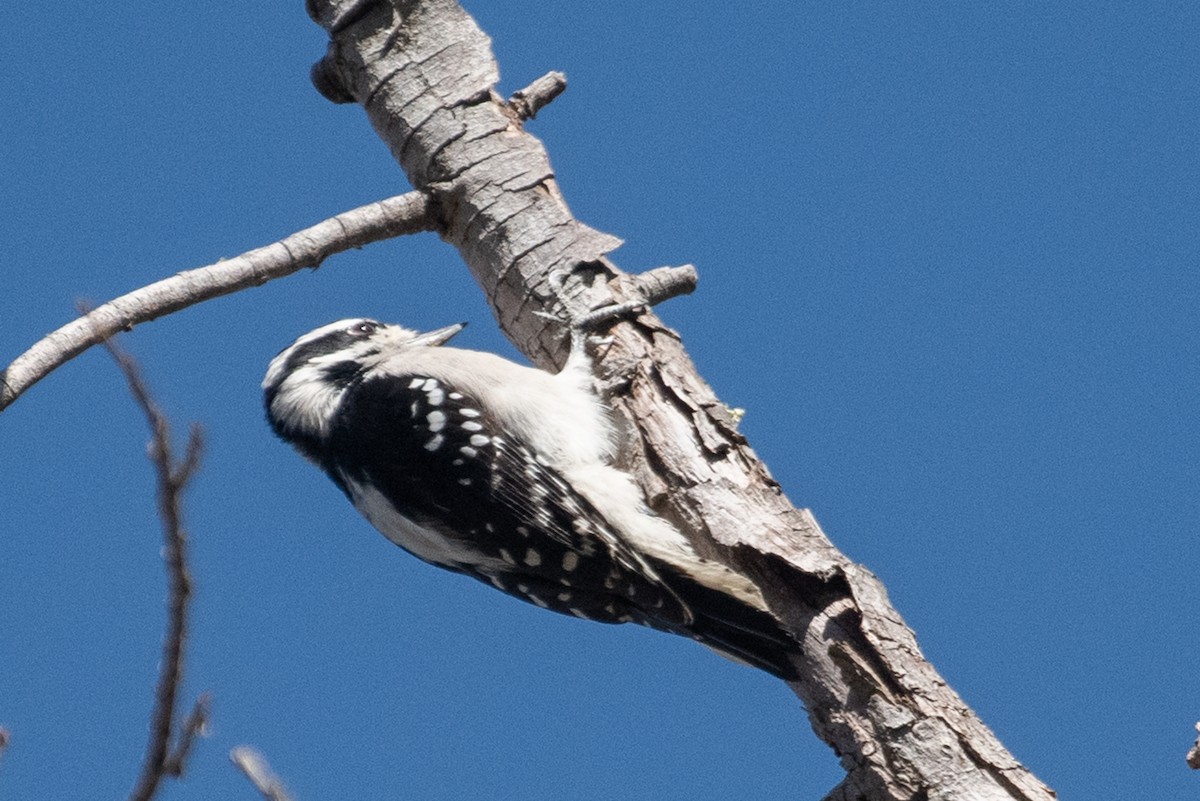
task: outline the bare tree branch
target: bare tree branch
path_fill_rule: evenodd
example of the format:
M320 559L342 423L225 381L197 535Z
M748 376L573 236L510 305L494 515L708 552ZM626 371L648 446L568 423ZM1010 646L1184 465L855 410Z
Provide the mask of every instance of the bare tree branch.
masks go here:
M232 749L229 756L231 760L242 772L262 795L266 801L292 801L291 797L287 792L278 776L274 774L266 759L260 752L249 746L240 746Z
M184 458L177 462L173 455L169 422L152 397L135 360L109 339L104 344L123 373L132 395L145 415L152 434L149 455L156 472L158 512L162 523L165 561L169 578L168 615L154 709L151 717L150 738L141 775L130 796L130 801L149 801L155 794L164 776L182 774L185 760L196 734L202 732L207 712L207 698L200 698L178 736L176 748L171 748L177 700L183 675L183 660L187 631L187 616L192 587L187 565L187 538L182 519L182 493L197 467L202 446L202 437L198 426L192 426Z
M412 192L350 210L293 234L277 242L207 266L185 271L141 288L101 305L43 338L12 362L0 375L0 411L6 408L31 386L85 350L122 331L192 305L294 273L302 268L319 266L328 256L376 241L437 228L436 209L427 193Z
M838 753L849 774L829 799L1051 799L1054 794L1013 757L922 656L916 641L876 577L835 549L808 510L794 508L736 428L736 420L695 370L678 337L649 312L613 328L613 343L601 357L598 376L613 392L613 405L638 435L622 455L656 510L688 533L698 551L751 577L803 648L797 662L802 678L791 686L807 706L814 731ZM564 304L592 308L637 297L636 282L606 257L620 241L575 219L564 201L543 145L524 130L524 117L494 91L499 76L488 38L455 0L308 0L309 13L331 34L327 54L313 69L314 82L330 100L359 102L415 188L430 191L443 208L443 238L458 248L510 339L537 364L553 367L565 356L561 330L537 314ZM558 291L553 275L569 276Z

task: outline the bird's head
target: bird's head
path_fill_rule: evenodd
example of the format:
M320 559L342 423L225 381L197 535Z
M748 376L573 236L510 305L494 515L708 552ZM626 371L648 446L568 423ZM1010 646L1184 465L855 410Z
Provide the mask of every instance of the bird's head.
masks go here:
M334 415L345 391L367 371L384 359L406 349L440 346L463 329L466 323L456 324L425 333L364 318L352 318L330 323L301 336L272 360L262 383L267 418L276 434L308 453L327 435Z

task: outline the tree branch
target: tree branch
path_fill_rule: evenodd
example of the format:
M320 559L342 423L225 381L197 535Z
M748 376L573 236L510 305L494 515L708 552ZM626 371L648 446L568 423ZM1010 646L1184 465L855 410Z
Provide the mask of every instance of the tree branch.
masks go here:
M99 306L43 338L12 362L0 375L0 412L38 381L94 345L122 331L192 305L294 273L302 268L319 266L328 256L384 239L437 228L436 207L426 193L412 192L350 210L293 234L273 244L207 266L183 272L141 288Z
M774 610L801 643L800 679L791 686L807 706L814 731L838 753L849 774L830 799L1050 799L1054 794L1015 760L929 664L879 581L834 548L808 510L794 508L736 428L736 420L695 370L679 340L651 313L614 327L612 346L602 355L599 379L615 391L612 404L639 436L622 456L656 510L686 532L702 555L719 560L755 579ZM455 0L308 0L309 13L332 34L328 52L312 73L327 98L359 102L414 186L432 193L444 212L443 238L457 248L486 295L503 331L537 364L556 367L565 355L561 331L538 314L562 303L591 308L636 297L636 282L606 257L621 241L575 220L564 201L542 144L525 131L521 117L494 90L499 75L487 37ZM555 291L551 275L569 275L561 293Z
M534 119L539 111L560 95L567 88L566 77L562 72L551 71L524 88L515 92L508 102L509 108L522 120Z
M176 705L183 674L183 658L187 632L187 616L192 584L187 565L187 539L182 520L182 493L197 468L202 445L202 436L198 425L191 428L184 458L177 462L173 455L168 420L155 403L133 358L107 339L104 344L125 376L131 393L147 419L152 435L149 456L156 472L158 509L163 529L165 561L169 578L168 617L154 710L151 717L150 738L141 775L130 796L130 801L149 801L155 794L164 776L182 774L185 760L196 735L202 732L207 714L207 700L202 696L178 736L176 749L171 749Z

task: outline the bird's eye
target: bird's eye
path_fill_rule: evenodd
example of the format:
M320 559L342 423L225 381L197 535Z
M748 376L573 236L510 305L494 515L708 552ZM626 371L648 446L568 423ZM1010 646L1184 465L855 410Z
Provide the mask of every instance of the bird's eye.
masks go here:
M353 325L348 329L349 333L360 336L369 336L375 333L378 329L378 324L372 321L363 321Z

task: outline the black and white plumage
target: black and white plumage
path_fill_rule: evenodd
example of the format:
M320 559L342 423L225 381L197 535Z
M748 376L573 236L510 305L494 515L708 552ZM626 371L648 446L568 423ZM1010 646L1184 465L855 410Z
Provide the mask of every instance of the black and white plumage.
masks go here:
M796 676L788 655L798 647L769 612L756 586L723 566L700 557L674 527L649 512L632 477L611 466L615 445L610 418L593 389L588 359L580 342L562 372L554 375L485 353L442 346L462 324L424 334L366 319L333 322L303 336L272 360L263 383L267 417L274 431L327 473L362 514L389 539L430 564L474 577L534 605L582 618L610 623L634 622L696 639L724 654L788 679Z

